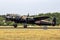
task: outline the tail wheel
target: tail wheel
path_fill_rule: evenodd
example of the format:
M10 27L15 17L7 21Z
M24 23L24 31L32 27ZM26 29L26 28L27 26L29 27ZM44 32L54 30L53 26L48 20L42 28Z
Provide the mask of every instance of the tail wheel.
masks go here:
M17 28L17 24L15 24L17 23L13 24L14 28Z

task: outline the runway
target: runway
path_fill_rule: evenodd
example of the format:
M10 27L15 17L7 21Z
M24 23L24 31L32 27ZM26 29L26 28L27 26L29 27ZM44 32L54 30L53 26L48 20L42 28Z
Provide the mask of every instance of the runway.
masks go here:
M0 29L60 29L60 26L29 26L26 28L22 27L24 26L19 26L16 28L15 28L12 26L0 26Z

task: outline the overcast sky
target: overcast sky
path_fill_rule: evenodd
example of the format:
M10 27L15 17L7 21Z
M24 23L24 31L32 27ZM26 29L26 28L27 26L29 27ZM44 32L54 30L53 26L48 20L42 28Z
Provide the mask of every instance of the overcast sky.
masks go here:
M60 0L0 0L0 14L13 13L23 15L25 15L29 13L31 15L38 14L39 13L52 12L60 12Z

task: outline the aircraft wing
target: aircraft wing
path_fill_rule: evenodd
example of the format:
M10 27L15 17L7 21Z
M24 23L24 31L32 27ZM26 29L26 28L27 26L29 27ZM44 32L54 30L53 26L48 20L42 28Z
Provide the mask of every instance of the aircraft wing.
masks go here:
M43 20L51 17L45 16L41 17L37 17L33 18L35 21L39 20Z

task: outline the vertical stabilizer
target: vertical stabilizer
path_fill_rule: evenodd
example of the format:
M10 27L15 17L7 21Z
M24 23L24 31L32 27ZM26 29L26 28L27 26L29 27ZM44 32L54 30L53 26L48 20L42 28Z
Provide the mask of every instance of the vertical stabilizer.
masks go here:
M56 17L54 17L53 20L52 24L53 24L54 27L56 24Z

